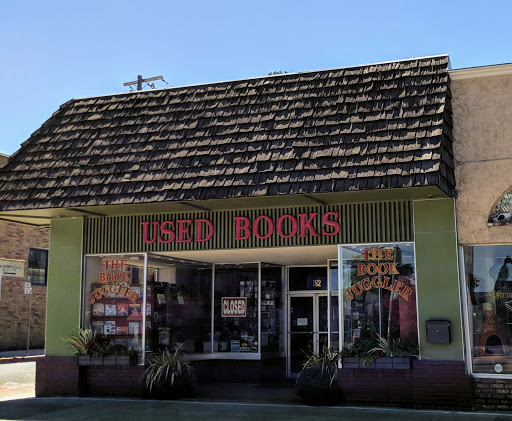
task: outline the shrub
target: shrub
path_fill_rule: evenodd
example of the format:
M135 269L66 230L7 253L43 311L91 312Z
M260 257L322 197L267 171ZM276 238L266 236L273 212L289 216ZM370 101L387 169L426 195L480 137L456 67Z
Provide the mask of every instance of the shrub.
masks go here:
M341 357L341 353L332 351L325 346L319 354L312 353L304 363L301 371L298 376L295 389L298 396L306 403L312 405L334 405L341 399L341 391L338 382L338 364Z
M166 348L159 354L154 355L149 365L143 374L142 381L145 392L148 396L158 399L174 399L184 397L193 397L197 392L197 381L194 368L186 358L184 353L178 349L172 353Z
M126 345L114 344L112 340L102 333L93 331L91 328L79 328L77 334L62 339L71 346L75 351L75 355L89 355L90 357L99 358L105 357L111 355L131 355L138 352L129 349Z

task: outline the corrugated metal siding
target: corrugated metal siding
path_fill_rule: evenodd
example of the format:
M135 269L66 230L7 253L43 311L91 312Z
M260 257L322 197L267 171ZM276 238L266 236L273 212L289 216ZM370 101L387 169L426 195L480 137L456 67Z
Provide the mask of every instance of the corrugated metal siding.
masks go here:
M85 242L84 249L86 254L109 253L150 252L223 249L259 248L359 243L413 241L412 212L412 205L410 201L357 203L322 206L220 211L214 212L166 213L164 214L85 218ZM301 238L298 233L290 238L285 238L277 234L276 229L268 239L261 239L252 234L247 240L234 240L235 232L234 217L242 216L248 218L252 222L257 218L264 215L269 217L276 223L279 217L286 214L291 215L298 220L301 213L309 214L319 213L312 225L318 233L322 232L322 216L328 212L338 212L338 221L341 226L340 232L333 236L314 236L310 234ZM142 222L149 222L149 239L153 238L153 222L175 221L183 219L195 220L201 218L208 219L214 224L214 234L210 240L202 242L182 242L160 243L156 241L151 244L144 243L143 238ZM288 217L283 224L283 231L286 235L292 232L292 223ZM266 233L266 223L261 222L262 234ZM192 225L191 234L195 235L195 229ZM331 227L325 227L330 233Z

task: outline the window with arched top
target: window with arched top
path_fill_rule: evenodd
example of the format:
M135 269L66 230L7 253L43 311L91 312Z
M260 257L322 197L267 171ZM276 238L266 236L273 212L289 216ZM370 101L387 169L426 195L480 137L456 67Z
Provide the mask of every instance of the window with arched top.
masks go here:
M489 226L496 225L512 225L512 187L506 191L496 203L494 207L489 216L488 223Z

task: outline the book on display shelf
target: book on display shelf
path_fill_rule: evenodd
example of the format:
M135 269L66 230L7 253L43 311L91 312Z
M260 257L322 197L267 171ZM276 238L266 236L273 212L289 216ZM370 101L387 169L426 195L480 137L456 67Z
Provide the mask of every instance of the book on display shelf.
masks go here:
M104 324L104 334L107 335L115 335L116 333L116 322L114 321L105 321Z

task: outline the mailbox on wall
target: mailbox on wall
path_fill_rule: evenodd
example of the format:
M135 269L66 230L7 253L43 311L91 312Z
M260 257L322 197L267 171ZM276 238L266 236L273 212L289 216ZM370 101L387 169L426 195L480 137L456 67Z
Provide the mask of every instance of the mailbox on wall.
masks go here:
M427 343L438 344L447 344L451 342L451 322L448 320L426 320L426 333Z

